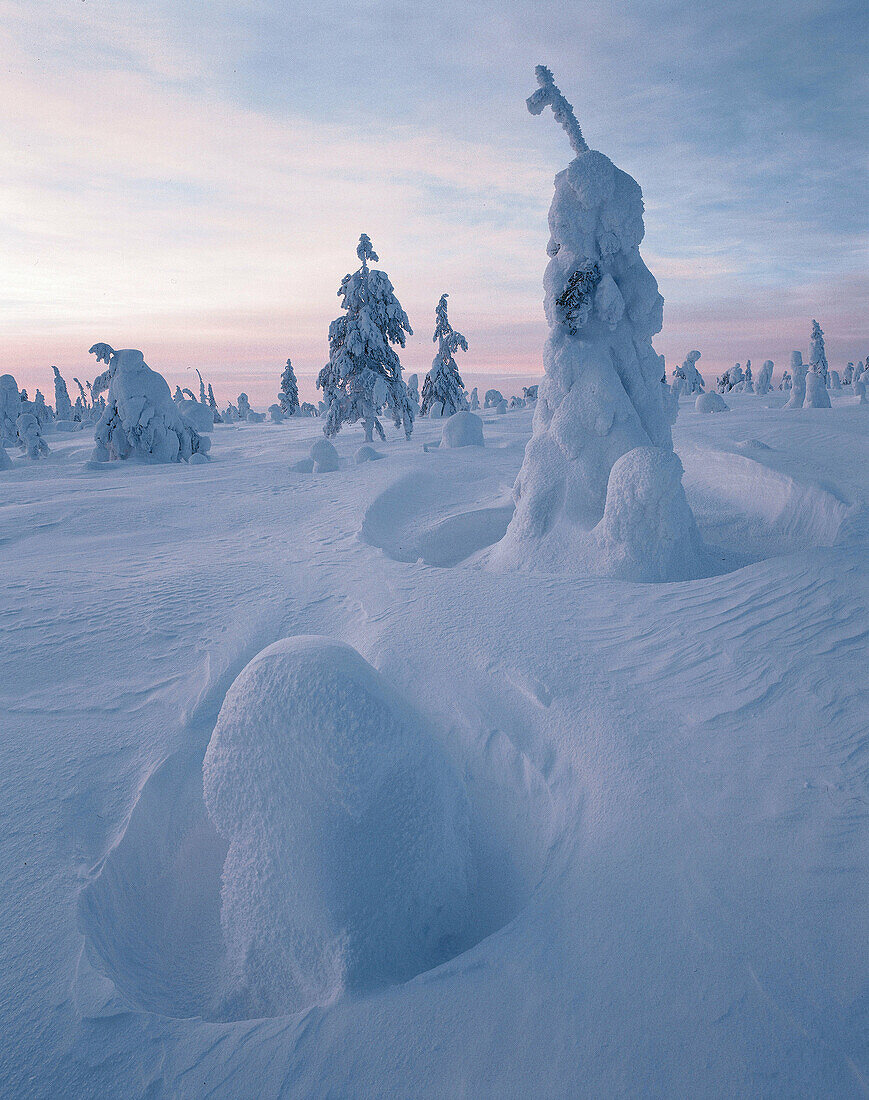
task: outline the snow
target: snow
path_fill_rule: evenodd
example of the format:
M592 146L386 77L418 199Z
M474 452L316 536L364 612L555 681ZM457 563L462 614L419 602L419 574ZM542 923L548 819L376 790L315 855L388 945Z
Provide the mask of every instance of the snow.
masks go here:
M324 472L334 472L340 468L340 460L337 450L331 442L325 439L319 439L311 446L310 456L313 461L313 472L319 473Z
M719 393L713 392L700 394L696 397L694 406L696 412L704 414L730 411L729 407Z
M822 374L810 370L805 377L805 396L803 408L831 408L831 400Z
M23 447L27 457L34 460L46 456L50 453L50 449L41 434L39 421L33 412L24 412L17 418L16 428L19 444Z
M441 440L441 446L448 447L484 446L483 425L482 419L475 413L468 411L460 411L455 413L446 420L443 425Z
M469 895L473 884L467 799L446 759L422 721L352 647L326 638L294 637L267 646L239 675L224 700L203 764L205 805L228 849L222 874L221 917L227 952L226 1000L235 1016L281 1015L400 982L443 962L464 943L469 923Z
M376 461L387 457L378 451L372 446L364 443L356 452L354 458L354 464L359 465L369 462Z
M867 409L845 392L831 394L832 409L783 413L778 391L767 400L732 393L728 416L701 416L686 398L673 431L686 496L715 569L700 579L650 584L578 573L494 573L481 560L510 523L512 486L533 428L531 409L486 418L486 448L436 448L444 422L421 420L411 443L389 435L382 461L353 465L358 439L339 435L340 478L288 474L322 433L319 420L215 426L210 463L182 468L117 462L88 471L89 433L54 434L45 460L16 463L1 476L0 567L4 580L0 658L0 877L1 1094L26 1097L453 1096L860 1096L866 1076L866 853ZM233 684L259 653L298 635L326 635L380 701L388 695L464 789L474 872L467 948L407 979L335 994L333 1001L277 1017L247 1018L247 993L232 1012L224 993L221 876L229 845L210 819L203 797L203 762ZM290 694L281 710L264 690L230 713L241 726L269 714L268 737L299 735L319 762L328 751L297 718L308 696ZM246 791L292 779L250 740L232 758L248 767ZM266 825L289 820L270 798ZM377 899L372 919L398 921Z

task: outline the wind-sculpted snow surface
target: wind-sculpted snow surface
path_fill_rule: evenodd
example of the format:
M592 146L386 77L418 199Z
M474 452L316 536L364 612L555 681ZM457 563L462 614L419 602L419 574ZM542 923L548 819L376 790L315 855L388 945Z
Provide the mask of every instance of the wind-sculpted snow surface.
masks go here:
M551 258L544 277L546 315L550 330L544 353L545 377L539 389L532 436L514 490L516 512L504 539L493 555L493 562L508 567L529 563L547 569L583 571L601 565L594 562L600 539L588 537L604 515L610 471L620 456L638 447L656 447L672 452L670 392L661 380L662 364L652 345L652 338L662 327L663 301L654 278L640 257L639 246L644 234L642 196L639 184L602 154L578 142L579 127L546 68L537 67L541 91L529 100L529 109L538 114L545 100L564 124L578 155L557 177L549 221L552 236L547 250ZM691 545L695 531L692 523L683 535ZM682 576L699 575L699 562ZM679 514L691 517L687 506Z
M189 459L193 453L209 451L210 439L202 436L183 418L164 378L145 364L142 351L130 349L116 351L105 344L96 344L89 350L108 365L107 370L94 381L94 395L108 390L106 407L96 425L93 460L99 462L118 459L131 459L152 463L166 463Z
M244 669L226 696L203 763L205 803L216 828L230 844L223 871L221 917L227 948L227 1003L248 1015L271 1015L332 1002L346 991L360 992L409 978L454 954L467 927L469 891L472 883L468 811L463 790L423 724L353 648L323 637L298 637L271 644Z

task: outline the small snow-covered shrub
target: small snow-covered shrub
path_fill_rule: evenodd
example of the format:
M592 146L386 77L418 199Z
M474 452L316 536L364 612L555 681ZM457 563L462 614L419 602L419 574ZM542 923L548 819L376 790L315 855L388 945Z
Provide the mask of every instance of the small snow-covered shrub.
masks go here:
M16 428L19 444L23 447L28 458L35 459L46 456L50 453L49 446L42 437L39 422L35 414L31 412L24 412L17 419Z
M268 407L268 411L270 418L273 423L281 423L284 419L284 412L280 404L275 403Z
M176 405L184 421L197 432L201 434L206 434L212 432L214 425L213 413L208 404L204 404L194 400L185 399Z
M337 450L329 440L321 439L312 444L310 455L313 462L313 472L317 473L328 472L334 472L340 468L340 460Z
M702 571L704 554L702 541L682 486L683 467L674 451L661 448L639 447L626 453L615 462L610 472L604 516L595 531L605 560L607 575L635 581L652 582L673 581L695 577ZM717 397L717 393L702 396Z
M210 438L201 435L184 420L173 400L165 379L146 365L141 351L130 349L116 351L106 344L96 344L89 350L109 366L94 382L94 393L108 390L106 406L95 428L95 447L93 457L95 461L134 459L147 462L160 463L188 460L194 453L207 451L210 447Z
M712 413L729 411L729 407L719 393L713 392L699 394L695 400L695 411L699 413Z
M361 994L387 982L401 982L445 960L461 941L467 927L472 870L468 808L464 791L423 722L353 648L324 637L298 637L274 643L254 658L229 688L202 765L204 796L209 816L229 846L222 873L221 917L227 954L227 1003L243 1007L246 1015L274 1015L332 1002L346 992Z
M245 418L248 423L263 423L266 418L266 414L252 411L249 411Z
M460 411L455 413L446 420L442 428L441 447L456 448L470 446L484 446L483 427L482 419L477 415L469 411Z
M375 461L385 458L385 455L379 452L372 446L368 444L364 444L355 452L354 461L357 466L368 462Z
M237 409L239 420L247 420L248 414L252 411L249 402L248 396L245 392L238 395L237 402Z

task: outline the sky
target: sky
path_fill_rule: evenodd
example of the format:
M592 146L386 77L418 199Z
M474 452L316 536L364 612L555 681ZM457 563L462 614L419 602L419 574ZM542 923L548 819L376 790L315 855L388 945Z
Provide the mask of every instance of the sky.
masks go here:
M364 0L351 4L271 0L0 0L0 370L52 397L50 364L83 378L98 373L86 350L94 341L142 349L150 365L183 386L201 369L223 404L243 389L263 405L273 400L283 363L290 355L307 397L311 379L327 359L327 332L342 275L355 267L358 233L368 232L415 330L401 359L408 373L430 367L436 299L448 290L452 322L470 341L460 366L469 377L540 376L545 329L541 291L553 177L571 158L567 138L549 113L532 118L523 101L535 90L534 65L547 64L573 105L587 141L636 178L644 190L647 234L641 251L665 298L664 329L654 343L672 369L695 346L708 377L739 361L774 359L777 376L794 348L807 353L812 317L820 319L833 369L867 355L867 6L861 2L721 0L714 5L675 0L396 3Z

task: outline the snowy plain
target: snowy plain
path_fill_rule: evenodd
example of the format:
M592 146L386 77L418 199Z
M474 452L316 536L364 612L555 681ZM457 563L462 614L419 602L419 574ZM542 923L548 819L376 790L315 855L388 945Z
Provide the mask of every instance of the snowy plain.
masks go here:
M440 437L441 422L420 420L409 443L390 430L379 461L354 464L362 432L345 428L335 440L343 467L321 475L290 472L322 432L318 420L216 426L208 464L87 468L92 435L50 436L51 455L36 464L20 459L2 476L0 650L0 1095L27 1097L859 1096L867 1094L867 612L867 408L834 394L832 409L783 410L778 394L728 396L729 413L704 416L685 398L673 433L688 497L718 572L695 582L647 584L492 569L486 551L503 535L512 513L511 492L532 427L530 410L483 414L486 446L424 450ZM406 980L277 1017L221 1012L213 998L221 959L220 877L226 850L203 809L202 761L228 688L250 659L279 639L316 633L352 645L423 720L465 786L476 872L468 937L447 960Z

